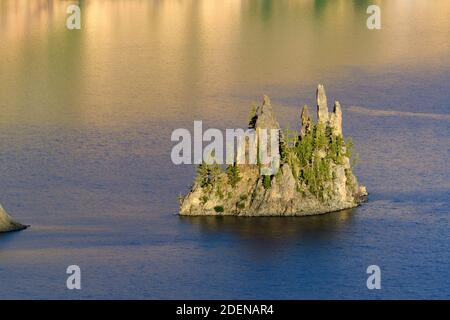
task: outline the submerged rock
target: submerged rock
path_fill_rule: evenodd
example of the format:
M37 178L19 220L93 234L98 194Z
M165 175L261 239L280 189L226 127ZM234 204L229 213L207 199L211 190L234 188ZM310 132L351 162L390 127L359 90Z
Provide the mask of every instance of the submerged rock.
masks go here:
M301 132L284 131L279 133L280 165L278 171L272 175L261 175L264 164L237 164L229 165L224 172L219 164L203 164L199 166L197 176L189 193L180 199L180 215L227 215L250 216L298 216L320 214L355 207L367 198L366 188L358 184L357 178L353 175L351 163L351 141L345 141L342 135L342 111L339 102L335 102L333 113L328 111L324 86L319 85L316 92L318 121L314 124L305 105L301 113ZM257 131L263 129L280 129L269 100L266 95L261 106L257 107L248 127Z
M20 223L13 220L6 212L0 204L0 232L6 232L23 230L24 229L28 227Z
M333 129L335 135L341 135L342 137L342 112L340 104L338 101L335 101L333 113L330 114L330 120L329 118L330 125Z

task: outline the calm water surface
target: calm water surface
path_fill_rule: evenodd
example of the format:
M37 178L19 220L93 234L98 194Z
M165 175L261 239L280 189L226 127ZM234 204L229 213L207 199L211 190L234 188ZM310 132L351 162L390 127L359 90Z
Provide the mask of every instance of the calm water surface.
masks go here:
M450 298L450 243L449 238L450 190L450 1L376 1L200 1L81 1L82 30L69 32L65 27L67 1L0 1L0 201L12 215L33 227L23 232L0 235L0 298L270 298L274 299L329 298ZM193 120L204 120L204 127L231 128L245 126L250 104L268 93L281 124L298 129L300 105L313 103L316 83L324 83L330 100L339 99L344 108L344 134L352 137L360 159L355 173L370 192L370 201L357 209L307 218L181 218L177 216L177 195L186 192L196 170L191 166L174 166L170 160L170 133L176 128L193 128ZM382 7L382 30L372 32L366 29L366 7L374 2ZM82 267L82 291L65 290L66 268L73 263ZM373 263L382 268L382 291L366 290L366 268Z

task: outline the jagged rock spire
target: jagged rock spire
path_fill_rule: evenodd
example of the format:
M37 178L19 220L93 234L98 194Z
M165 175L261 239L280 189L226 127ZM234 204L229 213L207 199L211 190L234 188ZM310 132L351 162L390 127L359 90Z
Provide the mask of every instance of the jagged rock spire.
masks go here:
M308 106L306 105L304 105L302 109L301 116L301 134L300 132L301 137L303 137L308 133L311 131L312 124L312 120L309 114Z
M319 84L316 92L317 108L317 116L318 122L322 122L325 123L329 120L328 111L327 99L324 87L322 84Z
M264 130L267 135L268 141L269 143L271 140L271 130L273 129L277 130L278 139L282 138L281 137L280 126L276 118L271 105L270 98L264 94L262 104L256 107L255 113L249 123L249 128L256 130L256 135L254 135L254 140L250 141L251 138L245 140L243 147L237 147L237 155L236 159L241 159L242 162L244 158L245 159L250 159L250 146L258 146L259 140L259 136L260 130ZM241 172L253 166L244 164L240 166Z
M261 164L260 169L259 167L261 173L264 174L263 172L267 172L274 164L279 166L279 150L272 150L271 145L271 141L276 141L279 149L279 141L282 140L280 126L276 118L271 105L269 97L265 95L263 99L263 103L259 110L260 111L257 115L256 123L255 128L257 132L256 139L258 148L257 152L259 157L260 148L266 148L266 153L271 159L271 163L267 164Z
M263 111L266 110L266 112L273 112L271 105L271 102L269 96L265 95L263 96L263 100L261 108L261 112L265 112Z
M330 127L332 127L334 135L342 135L342 112L340 104L338 101L335 101L334 106L333 113L331 113L330 118Z
M340 104L338 101L335 101L334 106L333 112L331 113L328 112L327 99L324 87L322 84L319 84L317 90L316 94L317 104L317 116L318 122L324 123L332 128L335 135L342 135L342 112Z

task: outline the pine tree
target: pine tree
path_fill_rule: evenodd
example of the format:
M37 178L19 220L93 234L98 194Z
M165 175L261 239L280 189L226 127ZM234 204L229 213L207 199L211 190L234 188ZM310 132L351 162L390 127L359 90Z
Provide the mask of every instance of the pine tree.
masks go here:
M230 165L228 166L226 171L230 185L234 188L235 188L237 184L241 179L238 167L237 167L235 163L234 165Z
M203 188L207 186L210 182L210 169L206 163L204 162L203 162L197 166L197 174L195 179L196 183L200 185Z
M264 175L263 181L263 185L265 189L269 189L271 186L271 176L267 175Z

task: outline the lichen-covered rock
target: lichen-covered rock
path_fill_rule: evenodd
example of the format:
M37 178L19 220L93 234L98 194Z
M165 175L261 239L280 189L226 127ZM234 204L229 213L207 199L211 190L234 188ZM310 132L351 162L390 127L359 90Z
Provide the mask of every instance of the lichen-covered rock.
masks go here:
M17 231L22 230L26 228L26 226L22 225L22 224L15 221L8 215L1 205L0 206L0 232L4 232Z
M311 132L312 126L312 120L309 114L308 106L306 105L304 105L304 106L301 113L301 134L300 132L301 137L305 136Z
M190 192L180 199L180 215L228 215L251 216L296 216L320 214L355 207L367 198L367 190L358 184L357 179L353 174L350 160L351 154L351 143L344 141L342 134L342 113L340 104L336 101L333 112L328 113L325 91L322 85L319 85L317 91L318 122L314 124L305 105L301 114L301 134L294 132L281 132L279 145L281 157L279 170L273 175L261 175L261 164L230 165L224 172L219 165L200 165L196 179ZM248 127L256 130L280 128L272 109L269 98L265 96L262 105L257 108Z

